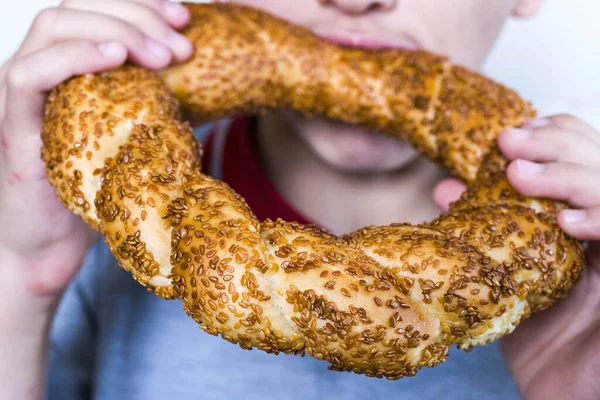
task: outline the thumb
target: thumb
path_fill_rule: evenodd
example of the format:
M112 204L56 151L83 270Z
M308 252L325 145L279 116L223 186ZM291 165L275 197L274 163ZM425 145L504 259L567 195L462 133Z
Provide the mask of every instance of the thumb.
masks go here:
M434 201L440 209L441 209L445 212L447 212L451 203L458 200L462 194L466 189L466 185L457 179L449 178L450 179L445 179L438 183L434 188L432 193Z

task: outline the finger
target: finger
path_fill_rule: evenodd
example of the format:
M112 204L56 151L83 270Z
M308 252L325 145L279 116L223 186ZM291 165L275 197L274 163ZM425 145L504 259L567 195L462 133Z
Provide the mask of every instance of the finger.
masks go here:
M6 85L8 98L19 100L7 102L4 131L12 136L17 135L38 134L40 121L47 91L74 75L97 72L117 67L125 62L127 55L127 49L118 43L112 42L96 45L87 41L73 40L56 44L46 49L31 54L14 62L8 70ZM15 139L8 136L9 141Z
M560 114L547 118L551 123L559 127L573 131L580 132L584 134L589 138L600 144L600 135L598 131L594 128L580 119L571 115L565 114Z
M180 29L188 23L191 15L188 8L177 2L161 0L110 0L121 10L123 6L128 7L132 4L148 8L156 12L171 26L176 29ZM101 13L106 13L110 6L106 0L64 0L60 6L79 9L84 9ZM132 13L136 12L132 7L128 11ZM123 17L123 13L117 13L116 16ZM113 12L109 14L115 15Z
M7 93L6 84L6 76L14 58L14 55L4 63L0 69L0 122L4 119L6 108L5 110L6 102L6 91ZM2 135L0 131L0 140Z
M192 46L188 39L173 29L163 15L163 10L165 5L170 5L166 9L170 10L172 6L177 10L181 9L184 11L175 11L175 15L185 24L188 20L180 19L186 15L189 20L189 13L185 7L177 3L138 1L138 2L118 0L70 0L67 7L71 9L103 14L128 22L148 36L170 48L174 55L180 60L186 59L192 53ZM152 3L156 4L153 8L148 5Z
M524 128L519 129L511 128L502 132L498 139L498 143L503 153L509 160L524 159L532 161L545 162L561 161L586 165L594 167L600 167L600 145L580 131L574 131L551 124L546 126L532 129Z
M172 54L169 48L147 36L133 25L125 21L105 15L70 9L49 9L40 14L40 19L53 22L39 22L31 31L19 52L18 56L22 57L45 48L62 41L72 40L72 38L94 42L118 42L124 44L129 50L131 59L139 65L153 69L166 67L170 63ZM49 24L53 26L52 30L45 28L43 24Z
M435 186L433 190L433 197L434 201L439 208L445 212L449 210L451 203L459 200L461 195L466 189L466 185L460 181L455 179L444 179Z
M558 224L565 232L574 237L581 240L600 240L600 206L583 210L562 210L558 215Z
M8 69L14 57L14 55L13 54L0 68L0 82L4 82L5 77Z
M563 200L575 207L587 208L600 206L600 173L599 169L579 164L561 162L542 164L535 163L525 160L516 160L510 164L507 170L508 180L517 191L526 196Z
M6 108L7 92L7 88L5 84L4 83L0 83L0 121L4 120L5 114L6 116ZM0 131L0 135L1 137L1 133Z

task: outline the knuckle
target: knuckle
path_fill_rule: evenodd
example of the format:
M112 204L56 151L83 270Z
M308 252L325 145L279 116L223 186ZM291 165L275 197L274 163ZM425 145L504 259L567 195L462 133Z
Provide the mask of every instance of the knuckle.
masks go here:
M580 120L574 116L570 114L561 114L551 117L552 122L557 125L563 127L579 125L580 124Z
M116 21L117 26L115 27L115 31L117 35L119 41L126 45L132 46L141 45L143 42L144 35L138 28L131 24L127 22L123 21Z
M84 57L89 51L92 47L91 43L83 41L73 41L69 42L65 42L57 44L54 49L56 59L65 60L75 60Z
M573 185L573 186L569 188L568 193L567 191L566 201L571 204L577 204L587 196L588 191L587 191L579 185Z
M13 54L0 68L0 87L5 84L6 76L8 70L13 63L15 57Z
M581 156L581 145L586 142L584 137L571 131L566 131L564 129L554 127L549 129L542 128L533 132L532 140L530 150L542 149L547 154L562 160L575 160Z
M138 15L139 20L144 22L153 21L161 18L160 17L159 14L153 8L147 7L140 7L140 11Z
M596 240L600 240L600 209L596 207L589 212L590 216L590 224L592 227L594 234L594 236L598 239Z
M12 89L15 90L25 89L28 85L28 83L31 79L29 75L29 72L22 62L16 62L7 70L7 86Z
M62 60L66 60L70 59L70 56L73 51L72 47L74 47L72 45L68 45L64 43L59 43L61 44L56 45L54 49L56 58Z
M163 1L142 1L137 4L135 15L131 15L131 20L134 24L139 25L151 30L162 27L168 27L167 23L160 10L161 10Z
M559 154L563 154L563 155L571 150L573 146L573 142L569 136L564 134L564 131L556 130L548 130L544 131L540 131L535 134L537 144L540 146L545 146L552 150L553 153Z
M75 1L71 0L64 0L60 3L60 7L72 7L74 5Z
M159 36L166 36L171 29L169 27L165 21L157 11L153 9L146 7L139 7L141 8L140 12L136 14L135 18L132 22L136 28L141 29L143 27L146 32L151 32Z
M54 24L60 13L60 9L53 7L44 9L37 14L32 25L32 29L39 31L50 30Z
M139 2L155 9L159 9L168 1L164 0L142 0Z

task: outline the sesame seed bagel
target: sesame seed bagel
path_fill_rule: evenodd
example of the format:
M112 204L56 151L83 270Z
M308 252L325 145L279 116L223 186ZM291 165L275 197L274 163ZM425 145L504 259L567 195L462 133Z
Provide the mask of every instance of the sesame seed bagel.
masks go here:
M307 354L328 361L331 369L394 379L413 375L423 366L431 367L445 360L451 344L466 349L490 342L512 331L529 313L547 308L566 296L583 268L582 245L559 229L555 215L565 205L546 199L531 199L516 193L506 179L506 162L494 143L504 127L518 126L535 114L532 107L514 92L444 58L422 51L348 49L326 42L304 29L248 7L225 4L188 4L193 19L184 32L195 43L193 59L156 73L129 65L112 71L75 77L55 88L48 97L42 136L47 175L63 203L101 233L121 266L160 297L182 299L184 309L205 331L248 349L256 348L272 353ZM344 236L335 236L317 228L284 221L258 221L245 201L226 184L201 173L201 148L183 115L205 121L286 108L350 123L406 141L469 184L469 189L447 214L428 224L368 227Z

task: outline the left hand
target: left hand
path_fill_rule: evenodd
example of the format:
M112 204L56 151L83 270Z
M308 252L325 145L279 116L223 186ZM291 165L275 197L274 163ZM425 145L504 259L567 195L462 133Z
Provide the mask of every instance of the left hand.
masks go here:
M574 288L568 298L551 309L534 315L519 326L514 333L502 339L501 345L505 358L524 399L579 399L600 399L600 297L600 133L580 120L570 116L562 115L529 121L520 129L506 129L499 138L500 149L511 162L507 171L508 179L515 189L525 196L551 198L568 202L572 208L558 213L558 224L565 232L578 239L589 241L585 255L586 266L581 280ZM434 191L434 198L442 209L447 209L450 202L456 200L466 188L462 183L452 179L441 182Z

